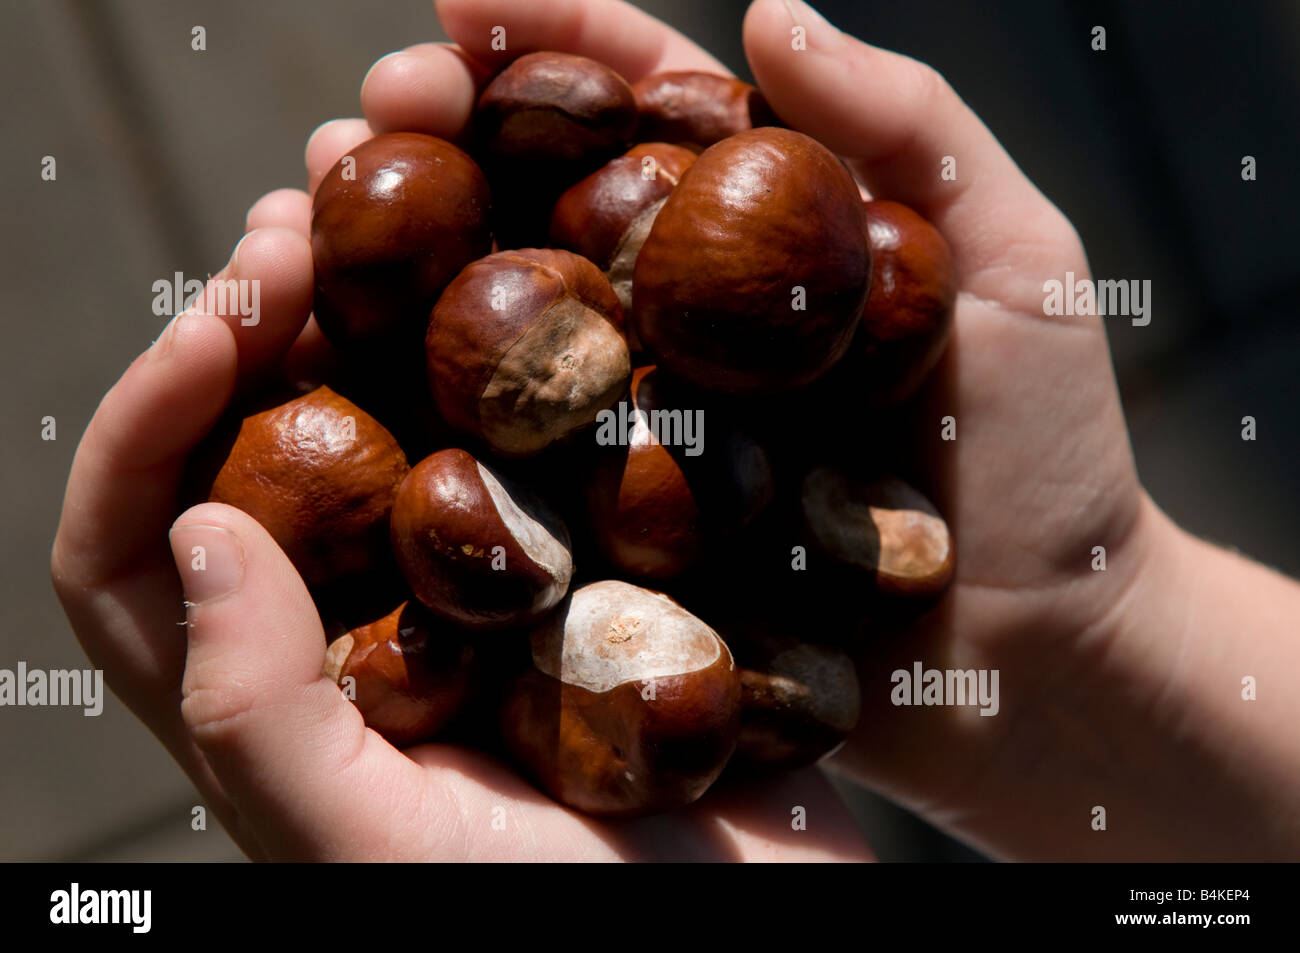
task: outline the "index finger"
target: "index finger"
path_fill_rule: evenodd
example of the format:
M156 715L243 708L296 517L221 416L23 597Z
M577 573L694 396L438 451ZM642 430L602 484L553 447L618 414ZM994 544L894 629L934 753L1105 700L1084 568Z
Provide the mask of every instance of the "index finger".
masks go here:
M652 16L620 0L548 0L544 3L503 0L435 0L438 17L447 35L473 58L496 69L526 53L549 50L585 56L606 64L632 83L654 73L669 70L697 70L730 75L728 68L678 32Z

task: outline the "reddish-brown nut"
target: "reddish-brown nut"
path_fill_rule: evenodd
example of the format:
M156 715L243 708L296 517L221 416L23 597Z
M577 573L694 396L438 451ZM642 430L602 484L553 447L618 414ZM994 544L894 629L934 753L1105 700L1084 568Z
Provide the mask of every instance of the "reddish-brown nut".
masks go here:
M313 201L312 246L316 280L314 311L323 332L337 345L370 344L396 337L418 336L439 293L467 263L490 252L489 193L486 177L468 155L447 141L417 133L391 133L368 140L340 159L321 183Z
M848 348L867 296L871 270L861 198L853 178L837 157L810 137L789 130L767 127L737 134L707 149L685 173L662 207L637 258L634 275L633 322L641 342L663 368L703 388L739 393L773 392L804 386L829 370Z
M533 669L517 679L502 710L501 725L506 746L547 793L565 805L596 815L638 815L676 809L698 799L722 771L735 746L739 722L740 680L728 648L710 627L664 595L616 581L602 581L578 589L559 611L538 625L531 634Z
M932 596L945 589L953 573L954 551L947 525L930 500L899 478L887 477L869 482L859 481L836 469L820 467L806 475L801 490L801 511L804 527L816 547L843 564L870 575L881 593L903 596Z
M741 730L735 760L739 764L766 770L789 770L816 762L836 750L857 724L860 707L860 691L854 662L843 650L829 645L802 641L793 635L762 626L738 633L724 627L725 638L734 652L742 684Z
M479 463L464 450L448 449L431 455L413 468L398 490L391 517L391 535L394 557L411 590L434 614L471 629L494 629L529 623L555 606L566 595L573 570L568 532L561 520L541 500Z
M550 226L551 243L586 257L604 271L626 312L630 311L633 270L637 256L659 210L685 170L695 161L695 153L677 146L657 142L638 145L568 189L555 204Z
M938 230L909 207L888 200L864 203L874 268L869 296L851 348L841 367L856 383L864 397L879 405L902 402L917 390L942 355L953 320L957 288L955 263L948 244Z
M651 366L634 371L629 400L608 413L597 429L597 441L605 446L593 469L586 489L589 530L606 557L622 571L650 578L672 578L691 568L707 550L750 522L770 503L774 492L772 470L763 448L718 418L705 440L706 409L683 406L683 395L664 380L664 375Z
M325 673L339 684L364 717L365 723L397 747L404 747L431 739L459 713L471 697L476 657L474 644L467 633L432 615L417 602L403 602L397 609L378 620L354 629L332 642L326 654Z
M730 136L756 127L777 125L778 121L758 88L736 78L695 71L668 71L645 77L632 86L639 114L638 137L644 141L653 140L710 146Z
M556 52L536 52L518 58L493 79L481 95L474 118L475 133L488 160L522 160L533 163L568 163L578 169L575 179L619 152L632 140L636 124L636 102L626 81L608 66L584 57Z
M367 572L385 560L389 516L398 487L410 468L398 443L382 425L362 409L324 386L307 394L245 418L206 495L209 500L235 506L255 518L277 542L309 585L320 585L350 574Z
M435 402L449 425L483 439L497 453L508 456L529 456L593 423L599 411L612 405L626 389L632 365L622 330L622 310L607 280L591 262L564 250L524 249L491 255L468 266L443 293L430 318L426 340L428 372Z
M543 52L522 56L498 75L481 94L474 118L476 149L491 182L495 204L493 224L499 250L545 245L552 207L562 191L627 148L632 141L636 123L636 102L624 78L599 62L570 54Z

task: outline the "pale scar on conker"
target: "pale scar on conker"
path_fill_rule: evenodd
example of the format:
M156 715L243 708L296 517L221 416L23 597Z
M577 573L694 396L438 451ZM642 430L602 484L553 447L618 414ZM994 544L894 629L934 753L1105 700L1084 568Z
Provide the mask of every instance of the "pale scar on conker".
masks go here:
M571 187L558 199L551 217L550 232L551 243L586 257L605 272L625 312L630 312L633 272L637 256L662 205L685 171L696 159L695 153L675 145L653 142L638 145Z
M709 626L663 595L611 579L577 589L558 611L531 631L532 668L516 681L503 708L501 721L505 744L545 791L562 803L592 814L627 816L671 810L696 801L717 777L734 750L739 726L740 679L728 648Z
M494 451L505 456L530 456L594 423L598 413L615 403L630 379L631 359L622 331L622 309L607 280L591 261L559 249L523 249L491 255L466 267L441 296L430 318L426 339L428 373L435 402L449 424L484 440Z
M391 521L392 550L402 573L415 595L436 615L471 629L499 629L531 622L557 604L567 592L573 569L568 532L560 518L536 496L489 469L464 450L448 449L431 455L413 468L398 490Z
M930 596L942 591L951 579L954 559L953 543L946 523L928 498L899 478L887 477L867 482L855 479L836 469L821 467L809 472L801 487L801 511L804 525L818 548L839 562L873 577L877 588L888 594L910 596Z

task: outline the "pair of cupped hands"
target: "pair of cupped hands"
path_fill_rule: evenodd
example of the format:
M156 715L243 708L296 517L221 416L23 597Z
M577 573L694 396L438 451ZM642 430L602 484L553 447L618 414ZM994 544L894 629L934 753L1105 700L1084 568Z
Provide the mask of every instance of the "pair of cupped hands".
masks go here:
M526 51L557 50L598 58L630 81L670 68L728 72L707 52L641 11L615 0L554 0L545 4L479 0L440 0L437 15L453 44L420 44L379 60L360 91L365 119L337 119L318 128L305 149L310 190L274 190L249 209L246 234L216 279L260 280L261 322L189 311L175 318L103 398L76 452L52 559L55 586L85 651L117 694L161 740L244 851L254 859L402 860L631 859L863 860L873 853L832 786L817 768L759 782L722 782L686 811L616 823L586 817L554 804L506 765L474 751L433 743L399 752L365 727L358 711L321 672L325 641L309 592L279 548L252 517L211 502L174 515L184 463L243 385L326 346L312 317L311 193L338 158L375 133L408 130L454 139L468 123L478 93L496 69ZM843 34L799 0L755 0L743 22L744 47L753 75L777 114L843 157L870 195L908 203L936 225L951 244L960 277L955 326L945 357L911 412L927 488L952 526L957 549L955 582L941 605L912 626L861 645L863 712L859 729L830 764L1002 857L1086 853L1087 795L1080 793L1078 838L1053 827L1069 779L1049 776L1068 724L1045 712L1067 710L1072 696L1107 691L1104 659L1137 635L1115 621L1160 536L1163 519L1139 486L1099 319L1044 317L1042 282L1067 271L1087 275L1086 255L1070 222L1027 180L987 128L932 68ZM998 668L1002 698L997 717L980 717L972 709L895 707L889 673L919 660L928 668ZM1091 572L1090 551L1105 546L1110 571ZM956 440L940 440L941 417L956 418ZM497 25L506 27L507 52L491 49ZM195 546L206 547L206 570L191 569ZM956 179L940 177L945 155L956 159ZM806 49L791 39L803 27Z

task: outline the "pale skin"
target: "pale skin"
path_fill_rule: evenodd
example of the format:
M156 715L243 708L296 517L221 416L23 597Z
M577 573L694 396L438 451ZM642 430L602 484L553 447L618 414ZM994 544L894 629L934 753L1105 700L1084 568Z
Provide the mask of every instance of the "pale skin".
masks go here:
M995 856L1018 859L1295 859L1300 856L1300 637L1300 585L1188 536L1161 514L1138 482L1100 319L1044 317L1042 282L1089 269L1075 229L1024 177L983 124L931 68L843 35L798 1L756 0L744 20L745 49L754 75L778 113L846 158L870 195L908 203L936 224L953 247L962 282L953 338L916 410L917 444L958 545L956 581L943 604L902 635L883 633L861 653L862 727L831 764ZM309 191L276 190L250 208L245 238L219 277L261 280L261 323L191 312L175 320L104 398L77 451L51 560L55 586L81 643L119 697L153 730L252 859L605 860L631 859L864 860L872 854L832 788L815 768L759 784L717 788L687 811L634 822L598 822L555 805L505 765L475 752L432 743L400 752L380 739L321 671L325 640L308 592L277 546L251 518L220 504L202 504L175 518L176 489L185 459L224 411L238 382L265 376L281 359L310 361L323 345L311 313L310 193L340 156L374 133L408 129L451 138L463 131L480 85L504 60L534 48L598 57L631 80L665 69L726 70L701 49L643 13L613 0L508 3L501 0L442 0L437 15L457 47L423 44L379 60L361 87L364 117L322 125L306 146ZM931 668L998 668L1000 713L890 705L890 672L919 660ZM496 24L506 25L509 53L489 49ZM957 440L939 440L941 417L957 420ZM940 178L942 156L957 158L956 181ZM1092 571L1094 546L1106 547L1107 571ZM791 50L793 25L805 27L807 49ZM1258 700L1242 700L1244 677L1258 680ZM807 830L791 829L793 807L807 810ZM194 546L205 547L208 570L192 569ZM1106 830L1093 829L1096 806L1106 809Z

